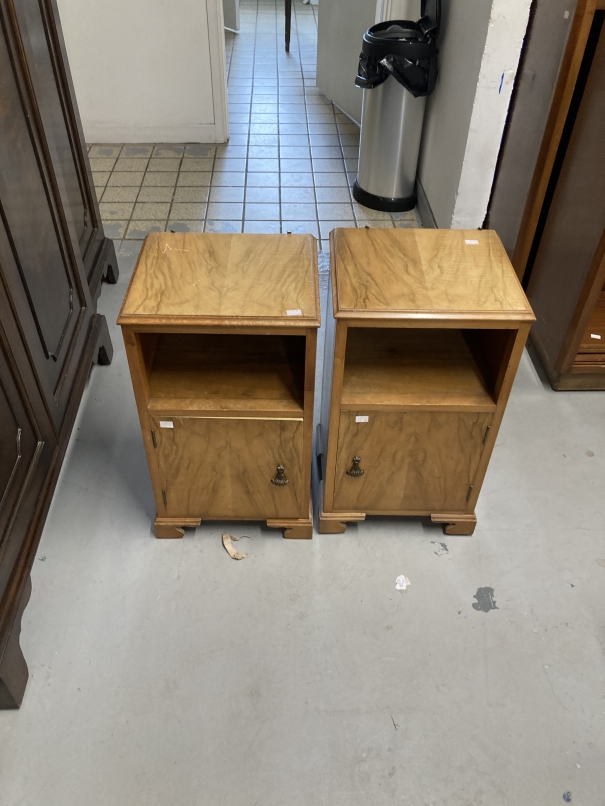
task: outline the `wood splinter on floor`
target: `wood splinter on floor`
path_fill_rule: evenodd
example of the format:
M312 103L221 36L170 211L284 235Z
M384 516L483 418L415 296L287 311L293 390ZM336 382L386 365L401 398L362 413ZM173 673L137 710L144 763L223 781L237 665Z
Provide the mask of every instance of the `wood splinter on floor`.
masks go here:
M249 538L249 535L242 535L239 537L232 536L227 533L222 533L222 542L224 547L229 554L231 558L237 560L242 560L249 556L245 553L240 553L236 551L232 544L232 541L237 541L243 538Z

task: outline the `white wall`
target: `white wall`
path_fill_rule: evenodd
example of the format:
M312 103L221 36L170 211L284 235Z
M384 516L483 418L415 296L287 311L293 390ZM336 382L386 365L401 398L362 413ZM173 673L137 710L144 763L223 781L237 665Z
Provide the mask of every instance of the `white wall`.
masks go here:
M428 102L419 169L419 177L438 227L475 228L482 226L486 213L503 131L528 19L531 0L443 0L443 16L440 38L439 79L437 88Z
M226 90L222 0L57 0L77 99L87 142L223 142L227 137Z

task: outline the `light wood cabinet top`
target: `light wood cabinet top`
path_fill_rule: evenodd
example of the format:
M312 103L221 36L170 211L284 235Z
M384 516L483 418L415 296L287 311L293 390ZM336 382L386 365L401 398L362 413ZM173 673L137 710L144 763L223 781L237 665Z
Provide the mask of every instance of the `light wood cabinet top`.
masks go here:
M192 326L225 325L287 327L319 327L320 319L316 240L310 235L183 233L151 233L145 240L118 319L119 325L181 325Z
M331 234L334 274L334 315L338 318L407 319L470 319L534 321L533 313L498 235L490 230L382 229L343 229L334 229Z

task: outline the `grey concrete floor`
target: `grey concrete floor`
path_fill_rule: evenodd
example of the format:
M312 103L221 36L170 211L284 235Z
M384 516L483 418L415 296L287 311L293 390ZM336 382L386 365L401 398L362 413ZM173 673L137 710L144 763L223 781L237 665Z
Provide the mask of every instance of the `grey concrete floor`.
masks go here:
M283 541L280 533L257 524L238 525L235 533L248 532L246 561L234 563L221 546L222 523L205 524L179 541L156 541L150 532L154 505L120 333L114 325L115 362L93 369L33 570L33 596L24 616L22 644L32 674L21 711L0 713L0 803L4 806L164 806L168 804L215 806L387 806L543 805L565 802L595 806L605 803L605 538L605 410L603 393L552 393L525 354L478 507L479 524L474 537L444 538L439 529L419 520L376 518L350 527L344 536L315 536L314 541ZM99 307L113 325L134 264L134 254L122 254L119 285L104 287ZM472 608L479 587L493 588L497 609L486 612ZM412 583L406 592L395 591L395 579L404 573Z

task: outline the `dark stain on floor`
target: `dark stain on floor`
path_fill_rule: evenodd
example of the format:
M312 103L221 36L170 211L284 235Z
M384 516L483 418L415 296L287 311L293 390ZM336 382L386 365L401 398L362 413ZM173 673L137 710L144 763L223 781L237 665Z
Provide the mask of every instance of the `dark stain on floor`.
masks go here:
M494 589L490 587L480 587L477 591L474 597L477 601L472 604L473 609L486 613L492 610L498 609L494 597Z

